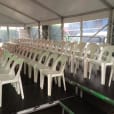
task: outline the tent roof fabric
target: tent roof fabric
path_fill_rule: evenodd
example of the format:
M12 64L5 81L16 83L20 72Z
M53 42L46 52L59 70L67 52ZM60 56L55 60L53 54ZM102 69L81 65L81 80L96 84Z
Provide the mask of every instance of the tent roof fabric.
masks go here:
M56 23L56 21L60 21L61 18L65 18L66 20L70 18L72 18L83 15L92 13L93 11L94 13L97 12L108 11L108 8L109 10L111 5L113 9L114 5L114 0L0 0L0 24L25 24L40 23L38 22L44 23L48 22L49 23ZM106 14L105 12L104 16Z

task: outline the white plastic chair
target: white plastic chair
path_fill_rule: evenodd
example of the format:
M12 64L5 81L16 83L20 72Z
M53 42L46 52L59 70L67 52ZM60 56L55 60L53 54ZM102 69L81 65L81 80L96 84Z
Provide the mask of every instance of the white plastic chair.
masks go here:
M45 70L50 68L51 67L52 67L58 56L58 54L56 53L52 53L48 58L45 63L46 64L39 64L37 67L39 71L43 69L45 69ZM42 77L40 75L40 82L42 82ZM37 80L37 77L33 77L36 79L34 79L36 83ZM42 85L41 87L42 84L40 84L41 89L42 89Z
M64 75L64 71L67 59L67 57L63 55L59 56L61 57L58 57L56 61L51 68L47 69L40 69L40 72L41 76L40 77L42 78L41 82L42 80L41 84L41 88L43 89L44 81L44 77L45 75L48 79L48 96L51 96L52 82L52 81L54 78L58 78L59 82L59 86L61 86L61 78L62 78L65 92L66 90L66 88ZM57 70L57 66L60 65L59 68L59 70Z
M0 59L0 68L4 68L7 63L9 61L9 57L10 59L13 55L9 52L6 50L4 50L4 53Z
M89 64L89 80L91 77L92 68L94 64L97 65L101 66L101 84L104 85L105 83L105 78L106 70L107 66L110 66L114 63L110 60L112 59L112 55L114 52L114 46L107 46L103 47L103 48L98 56L93 59L89 59L87 60Z
M31 60L30 59L32 54L32 50L27 50L27 51L24 57L23 56L24 62L24 74L26 74L26 69L27 59Z
M6 74L10 73L11 65L13 61L18 57L14 55L12 55L12 56L8 58L6 62L2 65L1 64L0 70L0 74Z
M2 76L0 73L0 108L2 105L2 86L6 84L14 84L18 85L16 87L16 89L19 95L20 93L23 100L24 99L24 95L22 85L20 74L21 69L22 67L23 59L19 59L17 58L14 62L12 67L10 73L6 74L2 74ZM19 66L17 70L15 74L15 69L17 66L18 64Z
M37 66L44 64L45 64L46 60L47 60L50 53L51 52L46 51L48 52L43 52L39 58L38 62L34 62L33 66L34 72L34 81L36 84L37 80L37 75L38 69L39 67Z
M32 59L31 57L31 61L30 59L27 64L28 64L28 73L30 79L31 77L32 67L33 67L37 60L38 63L39 58L42 53L42 51L36 50L38 51L34 51L34 55Z
M112 58L112 61L113 65L111 66L111 70L109 80L108 86L110 87L111 85L111 81L114 81L114 58Z
M82 42L80 43L75 46L75 50L73 50L73 59L75 64L75 68L72 67L71 71L73 71L74 68L74 75L76 73L77 69L79 66L80 61L82 61L83 60L85 51L86 43Z
M98 51L99 53L100 51L100 46L94 43L90 43L86 45L88 46L85 48L85 52L83 58L82 58L84 62L84 78L87 78L88 68L88 64L89 66L88 61L88 57L90 59L94 59Z

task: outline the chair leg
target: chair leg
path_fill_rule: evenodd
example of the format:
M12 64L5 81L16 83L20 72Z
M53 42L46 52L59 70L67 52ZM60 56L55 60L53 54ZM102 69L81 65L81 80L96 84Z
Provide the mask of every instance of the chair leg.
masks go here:
M78 69L80 65L80 61L77 59L76 58L77 63L76 68L76 72L77 70Z
M40 88L43 89L44 85L44 75L40 74Z
M26 74L26 63L24 63L24 74Z
M63 79L64 91L66 91L66 86L64 74L63 73L62 79Z
M32 68L29 64L28 66L28 70L29 74L28 73L30 79L31 77Z
M49 74L48 76L48 96L51 96L52 82L52 78Z
M20 93L19 83L15 82L16 83L12 83L12 85L15 89L17 93L17 94L21 94Z
M55 77L54 80L55 84L57 84L57 77Z
M16 83L16 84L17 93L20 94L21 90L20 92L20 87L18 83Z
M0 107L2 107L2 84L0 84Z
M113 71L113 67L111 67L111 71L109 81L108 86L110 87L113 74L114 70Z
M72 55L70 59L71 65L71 73L73 73L73 69L75 68L73 68L74 60L73 62L73 57Z
M71 72L71 62L69 57L68 60L68 72Z
M34 68L34 83L37 83L37 70L38 69Z
M21 95L22 99L24 99L23 87L22 86L21 78L19 76L19 83Z
M58 77L58 87L61 87L61 77Z
M78 73L77 72L77 62L75 57L74 63L75 65L74 70L74 74Z
M112 76L112 80L114 81L114 76Z
M87 78L88 67L88 63L86 59L84 61L84 78Z
M105 83L105 79L106 67L104 63L102 63L101 66L101 84L104 85Z
M79 69L79 61L76 57L75 62L75 70L74 71L76 75L77 72L78 67Z
M93 64L91 62L89 65L89 80L91 77Z

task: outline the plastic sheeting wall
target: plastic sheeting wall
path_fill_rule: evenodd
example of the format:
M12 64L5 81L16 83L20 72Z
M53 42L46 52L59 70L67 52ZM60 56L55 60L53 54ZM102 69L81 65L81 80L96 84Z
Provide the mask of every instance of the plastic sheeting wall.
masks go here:
M56 24L54 25L50 25L49 28L49 38L52 40L58 40L58 41L62 39L61 36L61 25L60 24Z

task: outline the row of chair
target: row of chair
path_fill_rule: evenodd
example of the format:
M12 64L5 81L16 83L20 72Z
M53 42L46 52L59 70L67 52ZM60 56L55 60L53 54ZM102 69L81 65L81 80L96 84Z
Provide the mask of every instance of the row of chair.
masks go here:
M24 99L24 95L23 90L21 79L20 73L22 68L23 60L24 59L20 58L17 56L8 52L7 50L4 50L4 52L1 58L0 59L0 108L2 105L2 89L3 85L9 84L13 84L12 85L15 89L17 93L17 94L21 94L22 99Z
M79 68L80 61L83 65L84 71L84 78L86 78L90 79L91 77L91 73L93 68L97 68L92 66L100 66L101 68L101 84L104 85L105 83L106 74L106 70L107 66L111 66L111 73L109 81L109 87L111 83L111 81L113 78L113 72L114 62L113 58L114 46L108 45L99 45L91 43L92 44L83 43L79 43L75 42L75 43L66 42L62 41L63 42L58 41L40 40L39 40L36 42L31 43L33 44L32 46L28 44L29 45L20 44L20 47L24 46L26 47L38 49L40 50L44 50L50 52L54 52L63 55L68 56L69 60L69 63L71 67L71 71L72 73L76 73L78 66ZM89 71L89 75L88 77L88 73ZM75 63L75 68L74 66Z
M26 63L28 66L29 78L31 78L32 67L34 70L34 81L36 84L38 76L37 78L38 71L40 71L40 88L43 89L44 81L44 77L47 76L48 82L48 96L51 96L52 81L53 79L58 81L58 86L61 86L61 78L63 81L64 89L66 92L66 88L64 76L64 71L67 59L67 56L58 54L58 53L51 52L43 50L38 50L32 49L22 47L18 48L15 52L15 54L24 59L24 72L26 75Z

